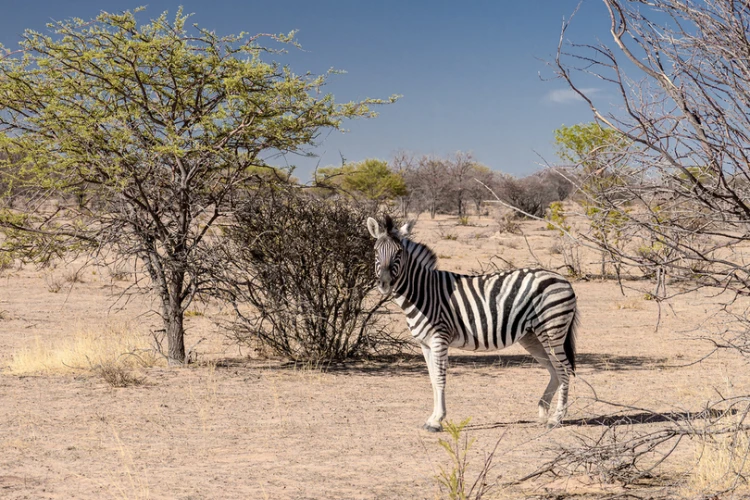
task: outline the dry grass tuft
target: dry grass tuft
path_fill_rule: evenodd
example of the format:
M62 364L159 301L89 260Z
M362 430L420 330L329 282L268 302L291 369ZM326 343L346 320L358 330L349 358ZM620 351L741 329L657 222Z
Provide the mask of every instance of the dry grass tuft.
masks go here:
M145 379L133 373L132 369L122 363L115 361L109 360L92 367L93 371L106 381L110 386L120 388L124 387L141 385Z
M644 309L642 300L639 298L630 298L622 301L618 301L613 304L614 309L619 310L640 310Z
M62 289L63 285L63 281L58 277L51 274L45 276L45 281L47 285L47 288L50 293L59 293Z
M133 273L129 270L123 266L116 266L109 269L109 274L112 281L128 281Z
M688 496L711 494L715 492L731 491L738 492L736 488L741 487L743 492L747 491L748 486L745 478L750 474L750 437L747 431L720 436L703 438L697 451L696 466L692 473L686 486Z
M153 366L161 362L161 358L151 349L146 337L133 330L128 324L110 325L99 331L87 330L78 330L72 338L59 340L55 339L44 341L37 337L31 344L13 353L11 361L6 369L8 373L18 375L32 375L36 374L59 375L81 372L93 372L102 376L109 384L111 380L119 384L123 383L130 377L131 382L137 378L128 372L136 368Z
M76 270L70 270L63 273L62 279L67 283L73 284L80 283L85 283L83 276L83 269Z

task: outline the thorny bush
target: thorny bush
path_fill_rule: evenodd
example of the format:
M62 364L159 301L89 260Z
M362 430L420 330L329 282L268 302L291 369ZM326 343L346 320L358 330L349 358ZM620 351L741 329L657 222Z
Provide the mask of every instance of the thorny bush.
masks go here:
M343 200L321 199L298 187L274 185L261 188L235 212L216 257L222 260L216 271L217 293L234 306L238 318L230 329L235 340L264 352L283 356L296 361L317 362L340 361L390 349L396 345L379 320L383 299L370 293L375 287L372 242L365 228L368 211Z

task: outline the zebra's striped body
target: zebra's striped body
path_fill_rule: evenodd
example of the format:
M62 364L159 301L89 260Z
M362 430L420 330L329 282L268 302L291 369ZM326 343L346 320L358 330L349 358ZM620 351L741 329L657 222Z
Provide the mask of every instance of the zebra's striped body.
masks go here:
M433 413L424 426L429 430L438 431L446 412L444 394L448 347L485 351L501 349L519 341L550 373L550 381L539 403L540 418L546 419L553 394L560 388L557 409L548 420L549 425L558 425L566 410L569 379L575 368L575 345L576 297L569 282L557 273L539 269L524 269L487 275L469 276L437 270L437 258L429 248L409 239L410 225L404 226L400 232L394 231L391 220L387 217L384 231L374 219L368 219L368 227L376 242L376 269L381 293L392 293L392 299L404 311L411 333L421 344L433 386L435 404Z

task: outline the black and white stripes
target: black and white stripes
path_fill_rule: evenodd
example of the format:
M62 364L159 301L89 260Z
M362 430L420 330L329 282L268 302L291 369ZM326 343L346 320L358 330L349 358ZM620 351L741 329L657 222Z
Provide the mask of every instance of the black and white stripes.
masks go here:
M501 349L518 341L550 372L550 381L539 403L539 415L550 425L557 425L565 414L570 375L575 371L576 297L569 282L556 273L540 269L520 269L508 272L475 276L468 276L437 270L437 257L428 247L410 240L411 223L396 231L390 218L386 217L384 229L372 218L368 219L368 229L376 241L376 272L381 293L392 294L393 301L404 310L411 333L421 343L434 390L434 410L424 427L432 431L440 430L445 413L444 390L448 347L484 351ZM560 390L556 411L548 418L549 403L559 386Z

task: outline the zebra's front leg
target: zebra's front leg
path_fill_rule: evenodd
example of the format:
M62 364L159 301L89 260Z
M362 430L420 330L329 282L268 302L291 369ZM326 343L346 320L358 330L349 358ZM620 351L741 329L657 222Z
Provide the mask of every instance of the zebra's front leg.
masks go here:
M445 417L446 413L445 394L445 385L447 366L447 346L440 342L429 345L422 344L423 354L427 363L433 390L433 412L422 428L430 432L438 432L442 430L442 421Z

